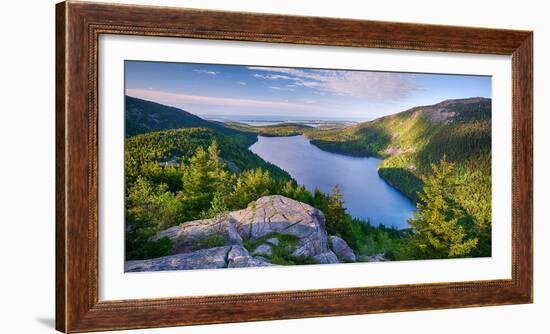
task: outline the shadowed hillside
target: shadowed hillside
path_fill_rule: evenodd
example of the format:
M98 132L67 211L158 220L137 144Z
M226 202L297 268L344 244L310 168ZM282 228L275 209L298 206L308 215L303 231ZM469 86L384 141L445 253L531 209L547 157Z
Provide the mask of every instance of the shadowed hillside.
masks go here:
M125 130L126 138L138 134L156 131L183 128L190 128L195 127L208 128L222 134L242 136L240 139L246 141L249 146L256 141L256 136L252 134L232 129L216 122L207 121L193 114L181 109L164 105L157 103L128 96L125 96Z

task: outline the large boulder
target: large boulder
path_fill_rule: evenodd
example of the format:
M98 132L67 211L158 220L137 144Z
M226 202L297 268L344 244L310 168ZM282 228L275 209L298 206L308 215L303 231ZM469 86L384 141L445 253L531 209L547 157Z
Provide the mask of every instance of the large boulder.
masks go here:
M199 220L186 222L162 231L157 234L156 239L166 237L174 242L173 253L185 253L194 251L203 248L211 248L217 246L242 245L242 239L236 228L235 221L228 215L220 215L211 219Z
M298 239L298 244L293 254L295 256L313 257L319 254L329 252L324 214L319 210L307 204L278 195L262 197L245 209L229 213L235 222L237 231L242 238L250 240L255 240L273 234L287 234L296 236Z
M321 211L309 205L278 195L261 197L245 209L227 213L214 218L187 222L167 229L158 233L154 239L168 238L174 242L173 252L175 255L149 260L127 262L127 271L141 271L220 268L229 267L247 267L272 265L266 259L273 255L276 247L278 251L282 249L295 257L313 258L319 263L338 263L338 257L329 248L324 215ZM255 248L250 250L252 255L243 247L243 239L251 242L257 240ZM281 240L287 240L284 244L280 244ZM293 237L288 241L289 235Z
M355 262L356 258L355 254L345 241L339 237L335 236L329 236L330 245L332 250L339 259L344 262Z

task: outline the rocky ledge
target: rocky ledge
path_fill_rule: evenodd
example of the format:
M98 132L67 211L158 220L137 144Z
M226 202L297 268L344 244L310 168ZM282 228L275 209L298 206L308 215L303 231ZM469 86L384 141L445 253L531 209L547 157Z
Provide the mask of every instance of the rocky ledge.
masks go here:
M148 260L126 261L125 271L147 271L249 267L273 266L279 264L310 264L314 263L325 264L356 261L355 254L342 238L334 236L328 236L325 227L325 217L321 211L307 204L278 195L262 197L245 209L231 212L209 219L186 222L158 233L157 239L166 237L173 241L173 255Z
M246 249L242 246L238 245L226 246L204 249L189 253L182 253L148 260L138 261L127 261L125 265L125 271L129 272L142 271L182 270L193 269L205 269L228 268L274 266L260 257L257 258L251 257Z

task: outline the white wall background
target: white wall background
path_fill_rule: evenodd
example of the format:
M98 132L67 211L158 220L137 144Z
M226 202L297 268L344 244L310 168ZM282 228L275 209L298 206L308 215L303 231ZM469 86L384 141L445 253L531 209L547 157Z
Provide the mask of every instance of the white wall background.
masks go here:
M0 229L0 315L0 333L53 333L54 301L54 107L54 1L50 0L6 1L0 5L1 42L0 63ZM550 225L544 209L548 202L550 160L546 155L550 134L546 128L550 122L550 97L546 91L550 88L550 29L545 1L452 1L375 1L267 0L260 1L244 0L222 1L208 0L129 0L123 2L215 9L400 21L535 30L535 303L531 305L506 306L294 320L134 331L126 333L288 333L302 331L321 333L345 332L350 333L476 333L547 333L550 327L545 319L550 308L550 271L547 258L550 254Z

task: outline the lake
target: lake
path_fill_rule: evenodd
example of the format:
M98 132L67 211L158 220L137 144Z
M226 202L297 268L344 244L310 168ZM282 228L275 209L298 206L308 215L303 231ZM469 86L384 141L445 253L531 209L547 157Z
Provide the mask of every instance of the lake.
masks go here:
M346 208L351 215L357 218L368 219L374 225L382 224L386 226L395 226L399 228L408 228L407 219L411 218L415 206L413 202L383 180L377 173L377 167L382 160L373 157L365 158L347 156L324 151L311 144L305 136L275 137L268 137L258 136L258 141L248 149L257 154L263 159L276 165L288 172L299 184L303 185L312 192L318 187L323 192L330 193L333 186L337 183L343 195Z

